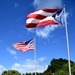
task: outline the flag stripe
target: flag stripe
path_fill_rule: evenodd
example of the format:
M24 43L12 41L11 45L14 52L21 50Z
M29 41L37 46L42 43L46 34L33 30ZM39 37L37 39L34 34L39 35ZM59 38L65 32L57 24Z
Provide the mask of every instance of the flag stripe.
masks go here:
M36 14L32 14L34 15L30 15L26 18L33 18L41 20L41 19L46 18L46 15ZM47 14L47 16L48 16L48 15Z
M55 19L51 16L49 16L41 20L33 18L31 18L27 19L27 23L34 23L38 24L40 22L48 20L53 20Z
M47 20L45 21L41 22L36 26L39 27L41 26L39 25L43 26L51 24L55 24L54 25L59 23L53 20Z
M33 28L37 27L37 23L27 23L26 26L28 28Z
M61 8L56 8L52 9L41 9L46 12L53 13L57 11L63 9Z
M26 22L29 23L36 23L36 24L40 22L40 20L33 18L29 18L29 20L28 18Z

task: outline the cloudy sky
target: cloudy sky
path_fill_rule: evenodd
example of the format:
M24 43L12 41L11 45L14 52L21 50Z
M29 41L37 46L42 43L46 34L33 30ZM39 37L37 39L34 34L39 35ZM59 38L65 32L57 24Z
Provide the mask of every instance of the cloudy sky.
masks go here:
M70 59L75 62L74 56L75 50L74 52L75 36L74 32L75 24L74 26L75 22L74 24L75 17L73 16L75 11L74 5L75 1L73 0L40 0L0 0L0 33L0 74L5 70L9 70L13 69L17 70L21 73L31 72L31 73L35 71L34 58L34 51L28 51L24 53L13 48L13 44L15 44L15 43L28 40L36 36L36 50L37 68L37 72L43 72L46 68L47 70L47 66L50 65L50 61L54 58L58 59L61 58L68 59L67 53L66 42L65 26L54 26L54 25L37 28L29 29L26 28L26 23L27 15L31 12L35 12L33 11L45 8L63 8L64 4L65 5L67 18L68 31L70 50Z

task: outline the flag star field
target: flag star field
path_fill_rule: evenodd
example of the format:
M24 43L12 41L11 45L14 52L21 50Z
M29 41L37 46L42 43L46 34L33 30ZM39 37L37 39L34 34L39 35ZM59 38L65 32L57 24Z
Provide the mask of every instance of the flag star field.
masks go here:
M32 19L29 18L31 17L26 17L33 12L38 11L40 15L40 12L42 12L43 13L42 9L59 9L59 8L63 9L65 4L66 13L65 15L66 17L68 29L68 35L70 51L70 59L75 62L75 28L75 16L74 18L75 10L75 1L73 0L0 0L0 75L5 70L14 70L12 69L19 71L20 73L24 73L29 72L31 73L35 71L34 58L34 51L35 49L36 51L36 56L37 68L37 72L43 72L44 70L44 65L46 70L49 64L50 66L50 62L53 58L60 59L58 58L68 59L68 55L66 41L66 33L65 28L64 21L60 23L64 25L54 25L53 22L50 26L50 23L46 21L45 24L48 24L46 25L41 26L42 24L43 23L39 23L39 27L37 26L30 28L25 26L30 23ZM35 44L34 42L35 47L34 50L27 50L29 51L23 52L14 48L13 45L20 42L27 41L34 38L35 36ZM58 17L61 12L62 11L59 11L51 17L49 13L45 12L44 11L44 15L47 16L46 19L39 21L42 22L49 19L55 20L61 22L58 20L63 20L60 16L58 19ZM36 19L32 22L36 23L37 20ZM41 11L39 11L40 9ZM62 15L63 17L63 14ZM30 21L27 21L28 20Z

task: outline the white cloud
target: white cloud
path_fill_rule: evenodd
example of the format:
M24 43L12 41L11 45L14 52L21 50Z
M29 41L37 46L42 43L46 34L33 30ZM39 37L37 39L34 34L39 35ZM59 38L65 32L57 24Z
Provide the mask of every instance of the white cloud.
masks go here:
M21 73L27 73L25 72L30 73L36 72L35 71L35 65L34 60L28 59L24 61L26 62L22 64L18 63L14 63L16 64L12 65L12 69L17 70ZM39 62L40 61L36 61L38 62L36 66L37 66L37 72L43 72L44 70L44 65L40 65ZM46 70L47 69L47 65L45 65Z
M46 60L46 58L44 57L42 57L37 60L42 61Z
M8 47L7 50L10 54L14 56L15 59L17 59L17 55L16 51L11 49Z
M36 9L49 8L62 7L62 0L34 0L33 4L35 8Z
M4 70L7 70L3 67L5 66L0 65L0 75L1 75Z
M40 38L40 36L44 38L47 38L51 32L55 30L58 26L59 25L52 25L50 26L45 26L45 27L41 29L37 29L36 32L36 33Z
M10 54L15 55L16 55L16 51L9 48L7 48L7 50Z
M46 38L50 36L52 37L52 35L49 35L59 26L57 25L51 25L49 26L49 25L42 28L37 28L36 30L32 28L31 28L27 31L34 33L36 33L37 36L40 37Z

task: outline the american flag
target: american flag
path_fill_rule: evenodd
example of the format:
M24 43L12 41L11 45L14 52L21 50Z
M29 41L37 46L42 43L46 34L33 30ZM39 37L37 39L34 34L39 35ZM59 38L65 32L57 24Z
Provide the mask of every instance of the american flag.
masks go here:
M35 46L34 48L34 39L32 39L24 42L20 42L13 45L14 48L23 52L25 52L29 50L34 50Z
M63 10L62 8L57 8L53 9L42 9L31 13L27 15L26 26L28 28L33 28L43 26L50 25L54 24L53 25L59 24L60 25L62 25L62 16L64 15L60 14L64 11Z

